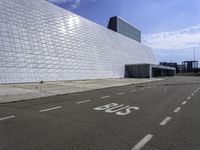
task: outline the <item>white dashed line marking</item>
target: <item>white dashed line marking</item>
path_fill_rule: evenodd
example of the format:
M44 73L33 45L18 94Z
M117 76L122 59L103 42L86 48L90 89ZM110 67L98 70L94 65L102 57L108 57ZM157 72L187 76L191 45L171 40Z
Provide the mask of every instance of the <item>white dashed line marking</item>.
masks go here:
M159 124L162 126L166 125L171 119L171 117L167 117Z
M140 88L140 90L144 90L146 88Z
M147 134L144 138L139 141L131 150L141 150L145 145L146 144L153 138L153 135L151 134Z
M150 86L148 87L146 87L150 89L152 87Z
M132 90L129 92L136 92L136 90Z
M117 95L124 95L126 93L124 92L119 92L121 93L117 93Z
M191 97L187 97L188 100L192 98Z
M181 107L177 107L174 111L176 113L180 111Z
M200 90L200 88L197 88L194 92L196 93L197 92Z
M13 118L15 117L13 114L12 116L8 116L6 117L0 118L0 122L1 121Z
M187 104L187 101L183 101L182 104L183 105Z
M192 93L191 96L194 96L196 94Z
M90 102L92 100L84 100L86 101L80 101L76 103L79 104Z
M105 99L111 97L110 95L106 95L108 96L103 96L99 98L101 99Z
M50 108L38 111L40 112L44 112L54 110L62 108L61 106L57 106L57 107Z

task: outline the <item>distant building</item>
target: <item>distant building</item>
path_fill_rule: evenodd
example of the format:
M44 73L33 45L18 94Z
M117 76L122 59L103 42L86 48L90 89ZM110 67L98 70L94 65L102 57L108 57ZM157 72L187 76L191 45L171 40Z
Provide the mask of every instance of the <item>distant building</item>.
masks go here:
M175 62L169 62L171 63L167 62L160 62L160 65L171 67L177 68L176 69L177 74L179 71L180 73L180 69L177 63Z
M192 72L198 69L198 61L183 61L182 64L182 71L185 72Z
M179 72L183 72L183 68L182 64L178 64L178 66Z
M117 16L113 16L115 17L111 17L108 24L108 28L123 35L139 42L141 42L141 31L136 28L125 21Z

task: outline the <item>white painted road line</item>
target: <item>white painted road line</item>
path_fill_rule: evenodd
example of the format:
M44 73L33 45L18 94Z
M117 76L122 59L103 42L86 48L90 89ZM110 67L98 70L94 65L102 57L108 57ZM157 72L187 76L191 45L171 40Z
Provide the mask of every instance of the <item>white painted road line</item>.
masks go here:
M54 110L62 108L61 106L57 106L57 107L50 108L38 111L40 112L44 112Z
M197 92L200 90L200 88L198 88L194 91Z
M166 125L171 119L171 117L167 117L159 124L162 126Z
M144 90L146 88L140 88L140 90Z
M180 111L181 107L177 107L174 111L176 113Z
M111 97L110 95L106 95L108 96L103 96L99 98L101 99L105 99Z
M130 92L136 92L136 90L130 90Z
M195 94L196 93L192 93L191 96L194 96Z
M8 116L6 117L0 118L0 122L1 121L13 118L15 117L13 114L12 116Z
M187 101L183 101L182 104L183 105L187 104Z
M78 104L86 103L92 101L90 100L87 100L83 101L75 102Z
M121 93L117 93L117 95L124 95L126 93L124 92L119 92Z
M146 144L153 138L153 135L151 134L147 134L144 138L137 143L131 150L141 150L145 145Z
M187 97L188 100L192 98L191 97Z

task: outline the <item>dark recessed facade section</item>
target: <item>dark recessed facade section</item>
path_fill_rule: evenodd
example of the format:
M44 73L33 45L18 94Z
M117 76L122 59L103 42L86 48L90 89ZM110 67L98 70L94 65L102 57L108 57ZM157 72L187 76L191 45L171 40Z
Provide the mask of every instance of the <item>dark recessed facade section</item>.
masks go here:
M115 17L111 17L108 24L108 28L125 36L135 40L139 42L141 42L141 31L136 28L125 21L117 16L113 16Z
M172 76L176 76L176 69L173 67L169 67L160 65L150 64L127 64L129 65L125 65L125 78L144 78L159 77Z

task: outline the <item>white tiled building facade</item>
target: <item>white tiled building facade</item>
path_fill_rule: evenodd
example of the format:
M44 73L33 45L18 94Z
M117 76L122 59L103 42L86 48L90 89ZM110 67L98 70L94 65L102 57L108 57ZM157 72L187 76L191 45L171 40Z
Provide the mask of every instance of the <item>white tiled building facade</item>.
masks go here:
M0 83L38 82L42 80L46 81L65 80L87 79L102 78L115 78L124 77L125 64L150 63L156 63L153 55L151 49L135 41L101 26L93 22L87 20L83 18L43 0L0 0Z

